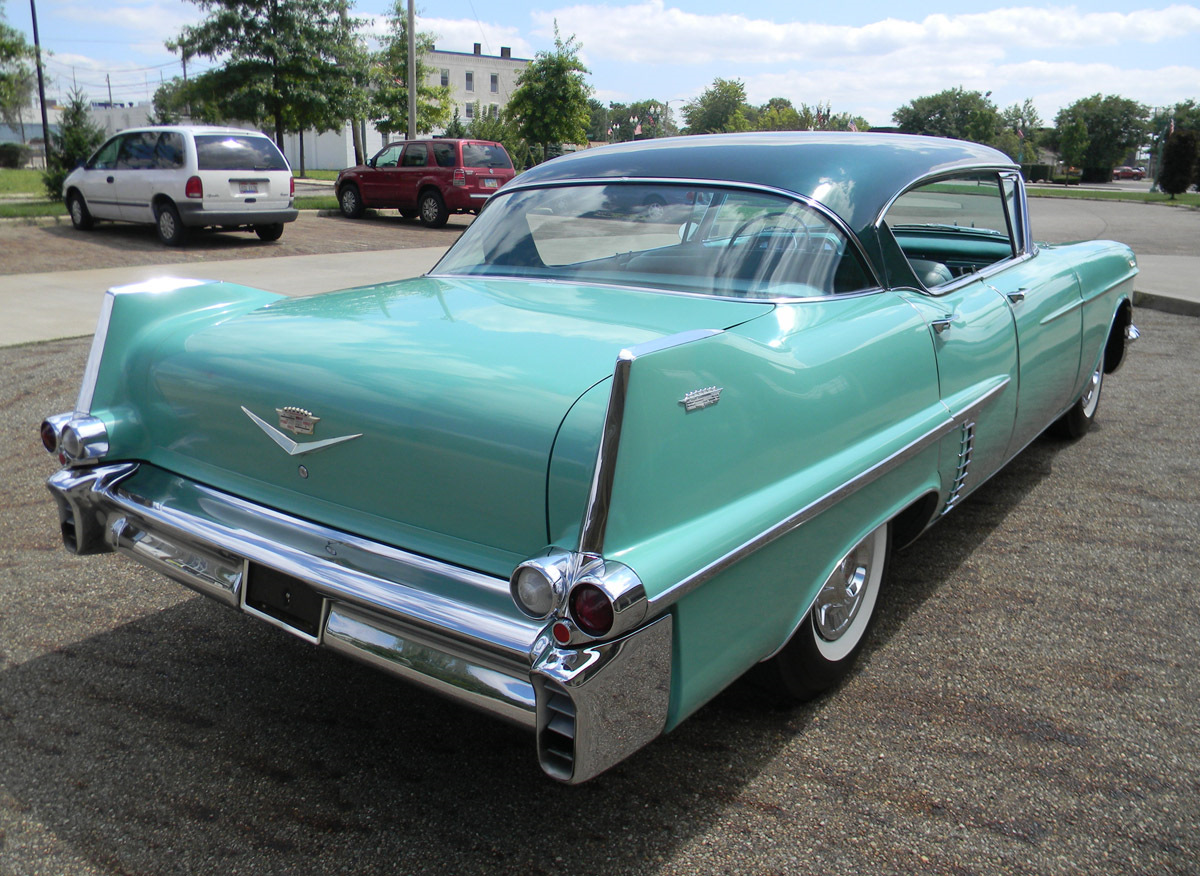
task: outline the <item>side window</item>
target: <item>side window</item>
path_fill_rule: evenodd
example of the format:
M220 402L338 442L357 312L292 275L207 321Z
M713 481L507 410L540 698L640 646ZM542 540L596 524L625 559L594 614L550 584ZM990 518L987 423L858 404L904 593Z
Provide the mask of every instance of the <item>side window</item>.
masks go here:
M464 118L467 120L474 120L474 104L469 103L464 106Z
M438 167L449 168L456 166L456 158L454 146L452 144L444 142L433 143L433 150L436 163Z
M396 167L403 147L398 145L387 147L375 156L375 167L380 168Z
M423 167L427 165L428 151L426 144L415 144L410 146L404 151L402 167Z
M1019 251L1018 240L1010 218L1016 215L1016 181L990 172L943 178L917 187L901 195L887 212L885 222L908 260L918 280L927 288L937 288L1012 257Z
M122 141L117 157L117 169L141 170L154 168L156 163L155 152L159 135L158 132L142 132L125 135Z
M117 135L104 144L93 156L87 165L87 169L104 170L115 169L118 151L123 137Z
M184 144L182 135L174 132L164 132L160 136L155 149L156 167L160 169L178 169L182 167L184 162Z

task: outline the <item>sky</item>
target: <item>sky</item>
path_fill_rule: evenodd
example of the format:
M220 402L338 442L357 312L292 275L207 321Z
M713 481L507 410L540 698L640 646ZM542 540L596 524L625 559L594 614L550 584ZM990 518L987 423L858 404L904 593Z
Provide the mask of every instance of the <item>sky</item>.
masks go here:
M727 0L617 0L568 3L551 0L417 0L418 31L433 32L437 49L470 52L477 41L489 55L508 45L516 57L529 58L554 46L555 23L564 38L575 34L595 97L602 101L666 100L676 118L683 103L701 94L717 77L741 80L753 105L781 96L797 104L829 103L834 113L849 112L879 126L891 125L893 110L913 99L958 86L987 93L1000 109L1031 98L1047 126L1061 108L1094 93L1126 97L1155 108L1200 97L1200 4L1162 2L1131 9L1131 3L1106 0L1038 7L973 0L934 4L926 1L801 4L791 0L760 0L746 13ZM35 0L51 98L66 95L74 82L94 99L122 102L149 101L161 81L182 74L180 61L163 43L204 16L200 5L175 0ZM353 10L377 34L386 28L389 0L358 0ZM29 0L0 0L7 23L33 38ZM214 62L193 58L188 73L204 69Z

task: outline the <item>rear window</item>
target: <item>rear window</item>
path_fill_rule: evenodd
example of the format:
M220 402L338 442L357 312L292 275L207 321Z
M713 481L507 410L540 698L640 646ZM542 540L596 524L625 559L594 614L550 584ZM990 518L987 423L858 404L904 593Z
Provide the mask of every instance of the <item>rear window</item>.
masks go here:
M497 144L473 143L463 143L462 148L464 166L479 168L497 168L512 169L512 163L504 147Z
M199 170L276 171L289 171L286 161L273 142L265 137L250 135L221 134L217 135L199 135L195 137Z

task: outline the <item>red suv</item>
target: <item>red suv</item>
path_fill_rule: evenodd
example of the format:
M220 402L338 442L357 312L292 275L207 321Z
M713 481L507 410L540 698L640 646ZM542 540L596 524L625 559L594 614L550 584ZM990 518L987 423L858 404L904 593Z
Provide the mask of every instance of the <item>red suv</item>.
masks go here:
M388 145L365 164L341 170L336 182L336 191L343 216L357 219L366 207L397 208L405 218L419 217L422 224L432 228L444 226L451 212L478 212L488 197L516 175L509 155L501 143L473 140L435 139L396 142Z

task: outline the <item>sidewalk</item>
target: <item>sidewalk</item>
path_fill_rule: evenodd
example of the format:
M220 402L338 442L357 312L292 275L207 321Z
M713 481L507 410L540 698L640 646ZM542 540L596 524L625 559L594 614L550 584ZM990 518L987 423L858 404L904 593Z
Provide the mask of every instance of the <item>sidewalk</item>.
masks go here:
M297 296L413 277L428 271L445 250L441 247L424 248L129 267L0 276L0 347L91 334L95 328L103 292L112 287L163 276L197 277L233 282L292 296ZM1143 256L1138 259L1141 272L1135 282L1135 305L1200 317L1200 256Z

